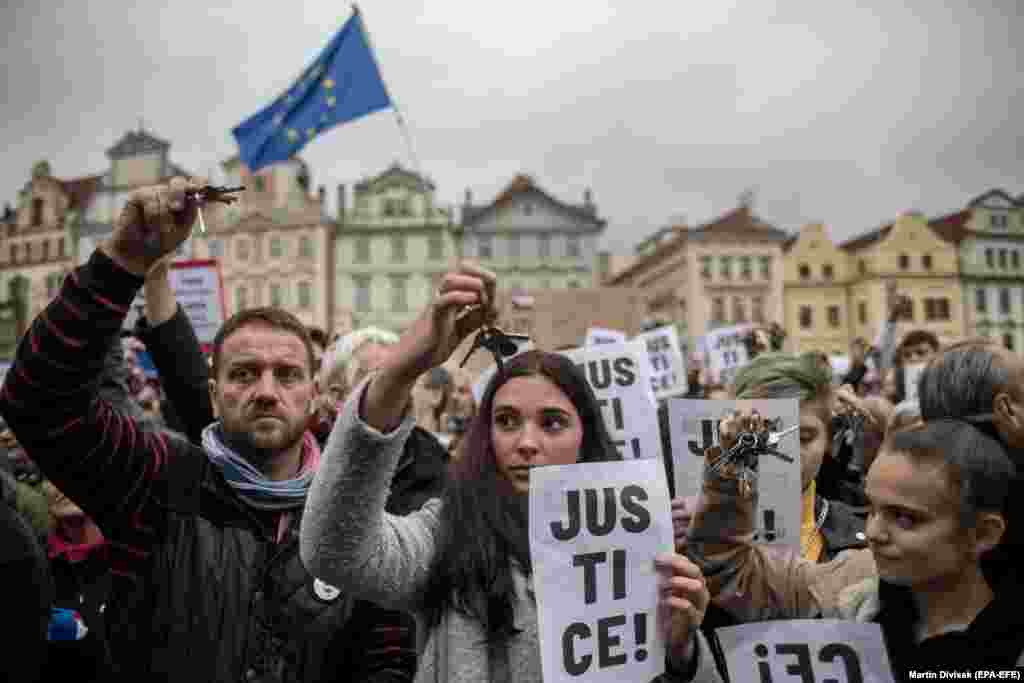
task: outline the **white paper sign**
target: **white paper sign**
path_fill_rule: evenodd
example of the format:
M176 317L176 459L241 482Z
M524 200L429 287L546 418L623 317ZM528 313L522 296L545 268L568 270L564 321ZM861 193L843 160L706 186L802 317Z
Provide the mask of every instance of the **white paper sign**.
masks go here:
M917 401L918 397L918 388L919 380L926 366L926 364L918 363L916 364L908 364L904 365L904 386L905 396L904 400L911 401Z
M750 326L734 326L714 330L705 335L705 343L708 356L709 368L715 383L726 385L731 384L738 370L747 364L750 360L743 339L750 330Z
M200 344L211 344L226 318L222 285L218 263L214 260L187 260L172 262L168 276L171 288L177 301L190 321ZM145 303L144 292L140 290L130 310L125 322L125 329L132 329L139 317L145 315Z
M626 333L620 331L596 327L592 327L587 330L584 346L588 346L604 344L614 344L626 342L628 338Z
M669 402L669 412L675 492L676 496L698 496L701 491L706 447L719 444L718 422L734 411L755 409L764 417L775 422L771 431L780 431L799 423L799 405L797 399L703 400L672 398ZM759 542L799 548L801 517L800 444L798 430L782 438L777 449L786 459L767 454L759 457L757 489L759 493L755 515L757 521L755 539Z
M626 343L593 346L561 352L572 360L583 372L597 399L608 431L624 459L639 458L661 458L662 454L657 408L650 382L650 366L644 345L636 340Z
M895 683L879 624L829 619L809 619L805 620L781 620L752 623L716 629L716 634L722 646L730 679L737 682L756 681L763 683L781 683L798 680L808 683Z
M585 680L589 683L649 681L664 672L665 646L657 623L658 579L653 560L656 555L673 551L673 532L668 492L660 462L652 460L539 467L530 471L529 515L531 559L536 592L543 681L551 683Z
M673 326L665 326L638 335L634 338L645 345L651 364L651 382L655 397L661 399L676 395L685 394L687 390L687 375L684 357L681 349L677 329Z

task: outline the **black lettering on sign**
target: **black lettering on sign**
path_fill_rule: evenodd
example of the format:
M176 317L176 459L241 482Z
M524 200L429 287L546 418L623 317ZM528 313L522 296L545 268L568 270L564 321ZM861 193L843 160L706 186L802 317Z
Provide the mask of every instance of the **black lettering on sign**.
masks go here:
M594 552L575 555L573 558L573 567L583 567L584 571L584 596L585 604L593 604L596 600L596 566L605 562L608 555L604 552Z
M597 623L598 631L598 660L600 669L624 664L628 661L625 652L613 653L611 649L620 647L620 637L611 631L625 625L627 620L625 614L599 619Z
M632 437L629 441L632 453L632 457L639 460L642 456L639 437ZM630 457L625 451L627 443L625 440L618 440L612 442L623 458Z
M639 502L648 500L646 491L640 485L628 485L619 492L612 486L601 489L583 489L583 506L584 514L581 514L580 490L570 490L565 492L566 497L567 521L557 520L550 523L551 534L557 541L570 541L579 534L584 521L587 530L594 536L606 536L614 530L619 514L618 508L620 504L623 510L622 526L627 531L638 533L646 529L651 524L650 512Z
M703 419L699 422L701 431L698 442L693 440L688 441L688 446L691 453L698 457L703 457L707 448L715 445L715 440L717 428L717 421L708 419Z
M830 643L821 647L817 657L820 662L831 663L837 658L843 661L845 675L845 683L863 683L863 673L856 650L843 643ZM787 664L785 672L791 676L799 676L802 683L814 683L816 679L809 645L802 643L785 643L774 646L776 653L782 655L796 655L797 662ZM770 664L766 661L758 661L759 676L761 683L773 683ZM754 647L754 654L761 660L766 659L770 652L766 644L760 643ZM825 678L821 683L843 683L834 678Z
M587 654L577 659L575 651L574 639L585 640L591 638L591 629L585 624L577 622L568 626L562 636L563 658L563 665L566 672L573 676L579 676L583 674L589 669L593 655Z
M605 423L610 431L620 431L624 430L624 413L621 399L617 397L609 399L598 399L596 402L601 410L602 414L606 414L608 408L611 408L611 421L605 418Z
M614 360L614 364L616 384L621 387L631 386L636 382L635 366L632 358L628 357L621 357Z
M802 683L815 683L809 646L804 643L782 643L775 646L776 653L782 655L795 655L797 662L786 665L786 672L792 676L800 676Z
M826 663L834 661L838 657L843 661L847 683L863 683L863 676L857 652L847 645L842 643L831 643L823 647L819 653L819 660ZM825 678L822 683L840 683L837 679L829 678Z

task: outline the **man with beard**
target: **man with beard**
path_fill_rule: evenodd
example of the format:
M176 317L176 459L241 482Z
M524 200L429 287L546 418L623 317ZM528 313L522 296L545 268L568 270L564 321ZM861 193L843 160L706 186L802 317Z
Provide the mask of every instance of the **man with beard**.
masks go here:
M313 348L306 328L294 316L276 309L250 309L227 321L214 340L209 395L217 421L201 431L202 448L183 437L125 415L98 392L97 384L111 340L117 335L146 272L187 237L196 218L203 182L176 178L167 185L135 191L118 218L113 236L66 279L60 293L34 321L18 349L13 367L0 393L0 411L25 449L47 476L96 522L109 542L115 584L105 613L121 681L353 681L391 683L410 680L415 661L409 629L369 629L378 608L356 601L307 572L298 555L298 529L306 493L319 461L320 449L305 429L313 402Z

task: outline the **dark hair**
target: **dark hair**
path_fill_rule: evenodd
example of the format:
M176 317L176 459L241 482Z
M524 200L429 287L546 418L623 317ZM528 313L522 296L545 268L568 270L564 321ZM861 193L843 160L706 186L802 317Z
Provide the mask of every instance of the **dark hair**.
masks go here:
M509 380L518 377L539 376L549 379L564 393L579 414L583 431L579 462L619 460L620 456L608 434L595 397L582 372L567 358L558 354L532 350L510 359L488 384L479 408L460 446L460 457L453 462L451 476L442 497L439 549L423 599L429 622L436 625L445 609L454 609L479 621L484 626L488 643L493 645L513 635L513 606L515 599L512 571L513 561L528 572L530 568L525 496L507 494L499 477L493 448L491 420L495 393Z
M938 337L930 331L921 329L916 329L907 333L903 338L898 348L897 357L902 358L903 352L909 347L921 344L927 344L936 352L940 347L940 343Z
M922 417L926 420L945 418L964 418L992 413L996 395L1011 386L1011 374L999 354L1000 347L989 339L972 339L958 343L946 349L931 361L920 377L918 395Z
M292 314L282 309L273 307L261 307L244 310L232 316L227 320L216 334L212 347L212 373L214 378L218 377L220 367L222 347L226 339L241 328L254 323L261 323L277 329L286 331L296 335L303 343L307 352L307 371L312 372L314 365L314 352L312 346L312 341L307 327Z
M1016 475L1016 469L1000 441L963 420L941 419L929 421L917 428L893 431L886 439L883 448L892 453L906 454L910 459L940 461L947 466L951 483L959 495L961 523L966 527L973 526L979 512L1003 512L1007 503L1011 482Z
M308 326L307 328L311 341L325 350L329 344L327 333L321 328L314 326Z

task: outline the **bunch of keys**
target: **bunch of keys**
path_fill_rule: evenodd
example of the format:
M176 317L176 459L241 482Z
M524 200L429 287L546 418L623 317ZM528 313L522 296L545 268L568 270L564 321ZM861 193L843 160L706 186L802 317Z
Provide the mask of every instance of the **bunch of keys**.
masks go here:
M739 434L735 444L715 461L711 467L711 471L719 476L726 465L731 463L737 468L739 492L745 497L750 496L757 481L757 472L760 455L771 455L789 463L794 462L794 458L779 451L777 447L782 438L798 430L801 425L797 424L778 432L767 430L756 432L746 431Z
M525 341L530 338L525 335L509 334L492 325L484 325L477 334L469 351L461 362L459 367L463 367L476 350L480 348L487 349L493 356L499 372L504 369L503 359L515 355L518 350L517 341Z
M205 235L207 231L204 220L202 210L203 204L207 202L218 202L226 205L230 205L239 199L235 196L228 196L246 190L245 186L233 187L206 185L198 190L186 193L186 199L197 204L197 209L199 225L199 235Z

